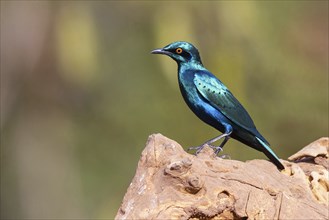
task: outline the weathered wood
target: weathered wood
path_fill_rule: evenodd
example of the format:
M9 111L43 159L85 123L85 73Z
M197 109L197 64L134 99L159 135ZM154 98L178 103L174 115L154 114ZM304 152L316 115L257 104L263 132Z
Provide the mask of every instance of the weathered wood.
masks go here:
M302 159L301 161L293 162L283 161L286 169L281 172L271 163L265 160L254 160L245 162L223 159L215 156L212 149L208 147L204 148L201 153L196 156L186 153L179 144L159 134L155 134L150 136L140 159L135 176L129 187L117 214L115 219L328 219L328 194L329 189L328 172L325 166L328 162L328 137L312 143L312 149L304 150L302 154L292 156L291 159Z

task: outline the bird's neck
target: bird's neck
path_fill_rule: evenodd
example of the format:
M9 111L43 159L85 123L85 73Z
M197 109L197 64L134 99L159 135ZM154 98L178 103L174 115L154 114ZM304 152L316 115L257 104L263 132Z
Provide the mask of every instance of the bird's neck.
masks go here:
M203 70L205 69L201 62L196 61L192 61L190 62L184 62L178 63L178 71L180 72L184 72L186 70Z

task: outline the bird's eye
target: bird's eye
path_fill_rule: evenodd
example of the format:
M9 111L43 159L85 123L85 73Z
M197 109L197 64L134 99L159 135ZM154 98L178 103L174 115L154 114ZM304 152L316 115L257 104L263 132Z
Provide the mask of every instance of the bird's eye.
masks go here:
M181 54L183 51L183 49L181 48L177 48L176 51L177 54Z

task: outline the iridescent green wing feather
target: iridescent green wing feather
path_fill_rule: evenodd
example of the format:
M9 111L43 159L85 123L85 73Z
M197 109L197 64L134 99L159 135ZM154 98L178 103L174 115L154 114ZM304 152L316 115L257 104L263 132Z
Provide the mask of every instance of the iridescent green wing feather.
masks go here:
M255 126L251 118L245 109L233 95L226 87L223 83L210 73L205 71L195 73L194 83L198 91L211 105L217 109L223 114L230 120L240 126L248 130L254 130Z

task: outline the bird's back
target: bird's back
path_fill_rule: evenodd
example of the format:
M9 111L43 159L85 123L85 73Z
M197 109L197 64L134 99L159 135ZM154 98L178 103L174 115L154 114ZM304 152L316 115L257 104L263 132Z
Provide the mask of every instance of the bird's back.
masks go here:
M224 129L221 123L227 123L231 124L234 130L232 137L254 148L259 150L257 146L255 146L256 142L256 136L266 143L268 143L264 137L259 133L255 126L253 121L247 111L221 81L210 72L204 68L203 69L187 68L179 69L179 83L182 94L186 102L193 112L201 119L208 124L223 132Z

